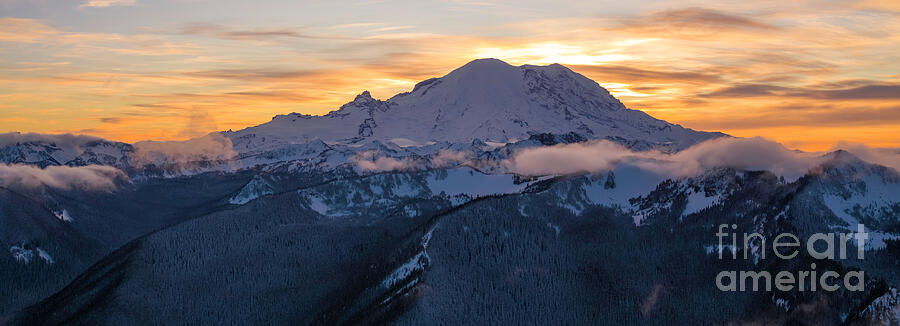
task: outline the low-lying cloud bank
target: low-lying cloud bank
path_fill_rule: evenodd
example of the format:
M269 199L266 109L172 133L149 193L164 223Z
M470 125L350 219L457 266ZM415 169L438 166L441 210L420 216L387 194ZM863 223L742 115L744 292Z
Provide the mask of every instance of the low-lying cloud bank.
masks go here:
M559 175L586 172L598 172L612 169L619 164L626 164L671 177L684 177L696 175L710 168L719 167L728 167L744 170L769 171L793 181L828 160L827 152L803 152L789 149L777 142L760 137L750 138L730 138L724 137L703 142L674 154L652 151L635 152L617 143L604 140L530 148L519 151L511 158L500 163L504 170L517 174L530 176ZM394 158L375 151L362 152L351 158L360 170L367 172L405 171L421 170L429 168L444 168L466 164L475 164L472 153L443 150L431 157L419 157ZM865 161L893 168L900 171L900 150L871 148L861 144L841 142L828 152L842 148Z
M63 166L49 166L43 169L33 165L17 164L0 164L0 186L12 188L21 188L32 189L45 186L52 188L66 190L75 189L91 191L105 191L116 190L116 181L128 179L125 173L116 168L107 166L93 165L75 167Z
M790 179L799 177L826 160L822 153L813 153L793 151L776 142L762 138L720 138L706 141L674 154L668 154L655 151L634 152L618 144L605 140L573 144L534 148L523 150L503 164L511 172L524 175L538 175L567 174L587 171L594 172L608 170L622 163L634 165L658 173L676 177L696 175L706 169L716 167L729 167L748 170L766 170ZM900 155L890 151L870 148L860 144L839 144L837 148L844 149L866 161L891 167L896 169L900 168Z
M190 139L183 141L142 141L134 144L135 151L131 162L137 166L142 166L150 164L184 164L192 162L207 161L221 161L230 160L237 156L237 152L234 149L231 139L219 133L212 133L205 136Z
M395 158L386 156L382 156L378 153L373 151L365 151L357 154L350 159L355 162L360 170L367 172L401 171L413 170L421 165L419 160L411 158Z
M423 170L429 168L445 168L455 166L469 162L472 158L472 153L444 149L430 157L415 157L395 158L381 155L379 151L366 151L358 153L351 158L351 161L355 162L358 168L365 172L407 171L416 170Z

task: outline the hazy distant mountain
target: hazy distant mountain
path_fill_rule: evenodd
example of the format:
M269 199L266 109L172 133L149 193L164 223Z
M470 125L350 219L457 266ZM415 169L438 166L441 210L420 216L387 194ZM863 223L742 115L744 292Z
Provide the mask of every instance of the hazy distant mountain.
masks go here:
M94 164L111 166L123 168L129 166L128 158L132 155L134 150L131 145L88 136L6 133L8 134L0 134L0 163L14 163L31 164L43 167L55 165L62 165L77 166Z

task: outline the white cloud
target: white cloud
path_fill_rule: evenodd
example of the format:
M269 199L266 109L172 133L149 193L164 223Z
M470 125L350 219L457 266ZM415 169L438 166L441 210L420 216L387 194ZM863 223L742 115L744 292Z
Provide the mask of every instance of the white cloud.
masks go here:
M635 153L620 145L607 141L594 141L594 142L567 144L526 149L519 152L510 160L503 163L510 170L518 174L527 175L566 174L585 171L592 172L610 169L615 163L629 157L635 157Z
M620 145L607 141L601 141L525 149L503 164L509 169L518 174L531 175L567 174L581 172L596 172L610 169L620 163L626 163L671 176L691 176L711 167L730 167L749 170L765 170L790 178L799 177L824 160L820 155L789 150L777 142L757 137L758 138L719 138L700 143L675 154L667 154L656 151L634 152Z
M807 153L790 150L777 142L759 137L753 138L719 138L703 142L668 157L662 156L676 163L677 169L671 172L677 175L690 175L698 173L707 168L723 166L749 170L763 170L787 177L794 178L804 175L811 168L822 163L824 159L817 153Z
M827 159L820 153L811 153L791 150L774 141L762 138L723 138L702 142L682 151L672 154L655 151L634 152L619 144L604 140L525 149L517 152L512 158L501 163L506 170L521 175L560 175L584 172L598 172L612 169L618 164L627 164L672 177L692 176L712 167L730 167L743 170L766 170L789 179L797 179ZM350 159L364 172L405 171L432 168L446 168L472 161L472 153L442 150L428 160L421 158L396 158L385 156L376 151L361 152ZM847 150L870 162L900 168L900 156L894 151L871 149L858 144Z
M373 150L365 151L356 154L349 159L356 163L357 167L364 172L410 171L413 170L424 170L428 168L448 168L471 162L472 152L459 152L446 149L442 149L429 159L416 157L407 157L397 158L385 156L381 152Z
M383 156L377 151L366 151L355 154L351 159L357 164L358 168L366 172L402 171L415 169L421 163L417 160L412 158L395 158Z
M64 190L75 189L95 191L104 190L115 190L117 181L127 179L125 173L113 167L94 165L76 167L62 166L49 166L43 169L32 165L16 164L0 164L0 185L12 188L24 188L31 189L44 186Z
M471 160L471 152L459 152L451 150L445 149L441 149L435 156L431 158L431 163L433 167L439 168L450 167L465 163Z
M132 163L138 166L150 164L171 164L175 163L183 165L187 163L203 161L224 161L233 159L237 155L230 138L226 137L219 133L210 133L208 135L183 141L142 141L134 144L135 152L132 158Z

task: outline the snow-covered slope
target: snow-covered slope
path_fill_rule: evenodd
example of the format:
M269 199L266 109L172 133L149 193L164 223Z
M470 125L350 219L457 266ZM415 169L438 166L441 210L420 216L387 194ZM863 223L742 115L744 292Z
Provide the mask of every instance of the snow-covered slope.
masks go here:
M827 209L824 215L833 215L836 219L829 220L829 227L837 230L854 232L859 224L863 224L870 237L866 245L868 249L884 249L886 239L900 239L900 173L893 169L866 162L847 152L839 150L826 155L828 160L810 173L813 177L804 192L816 198L816 202L821 202Z
M384 101L372 98L368 92L364 92L337 110L323 116L313 116L294 113L277 116L267 123L235 132L226 132L237 148L264 149L319 139L328 143L352 144L374 139L389 141L405 146L435 142L466 142L477 138L483 141L504 143L527 138L536 133L564 134L574 132L590 139L611 139L636 149L656 148L666 150L679 150L707 139L724 136L720 133L698 132L654 118L640 111L628 109L597 83L559 64L544 66L525 65L516 67L496 59L480 59L471 62L440 78L434 78L418 83L411 92L402 93Z
M124 167L128 165L128 158L134 151L132 145L118 142L104 140L99 138L88 136L64 134L60 135L10 133L0 134L0 163L11 164L15 163L36 165L42 167L55 165L83 166L92 164Z

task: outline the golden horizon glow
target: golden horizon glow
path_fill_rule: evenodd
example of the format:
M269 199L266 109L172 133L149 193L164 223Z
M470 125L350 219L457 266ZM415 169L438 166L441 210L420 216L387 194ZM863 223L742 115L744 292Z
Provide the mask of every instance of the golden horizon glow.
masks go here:
M788 147L811 151L827 150L839 141L864 143L874 147L900 147L900 9L891 1L832 2L812 1L784 4L775 1L734 4L655 2L617 6L613 12L608 4L565 1L559 3L490 1L476 3L447 1L435 3L434 12L409 9L415 2L343 2L334 4L272 1L254 6L243 2L221 1L221 10L204 16L198 8L208 8L209 3L160 2L105 0L63 4L14 0L0 3L0 94L0 131L89 134L118 141L181 140L217 130L237 130L269 121L274 115L295 112L324 115L367 89L379 99L410 90L417 81L441 76L475 58L494 57L515 65L560 63L600 83L630 108L641 110L657 118L698 130L719 131L742 137L761 136L782 142ZM174 10L186 12L182 18L162 21Z

